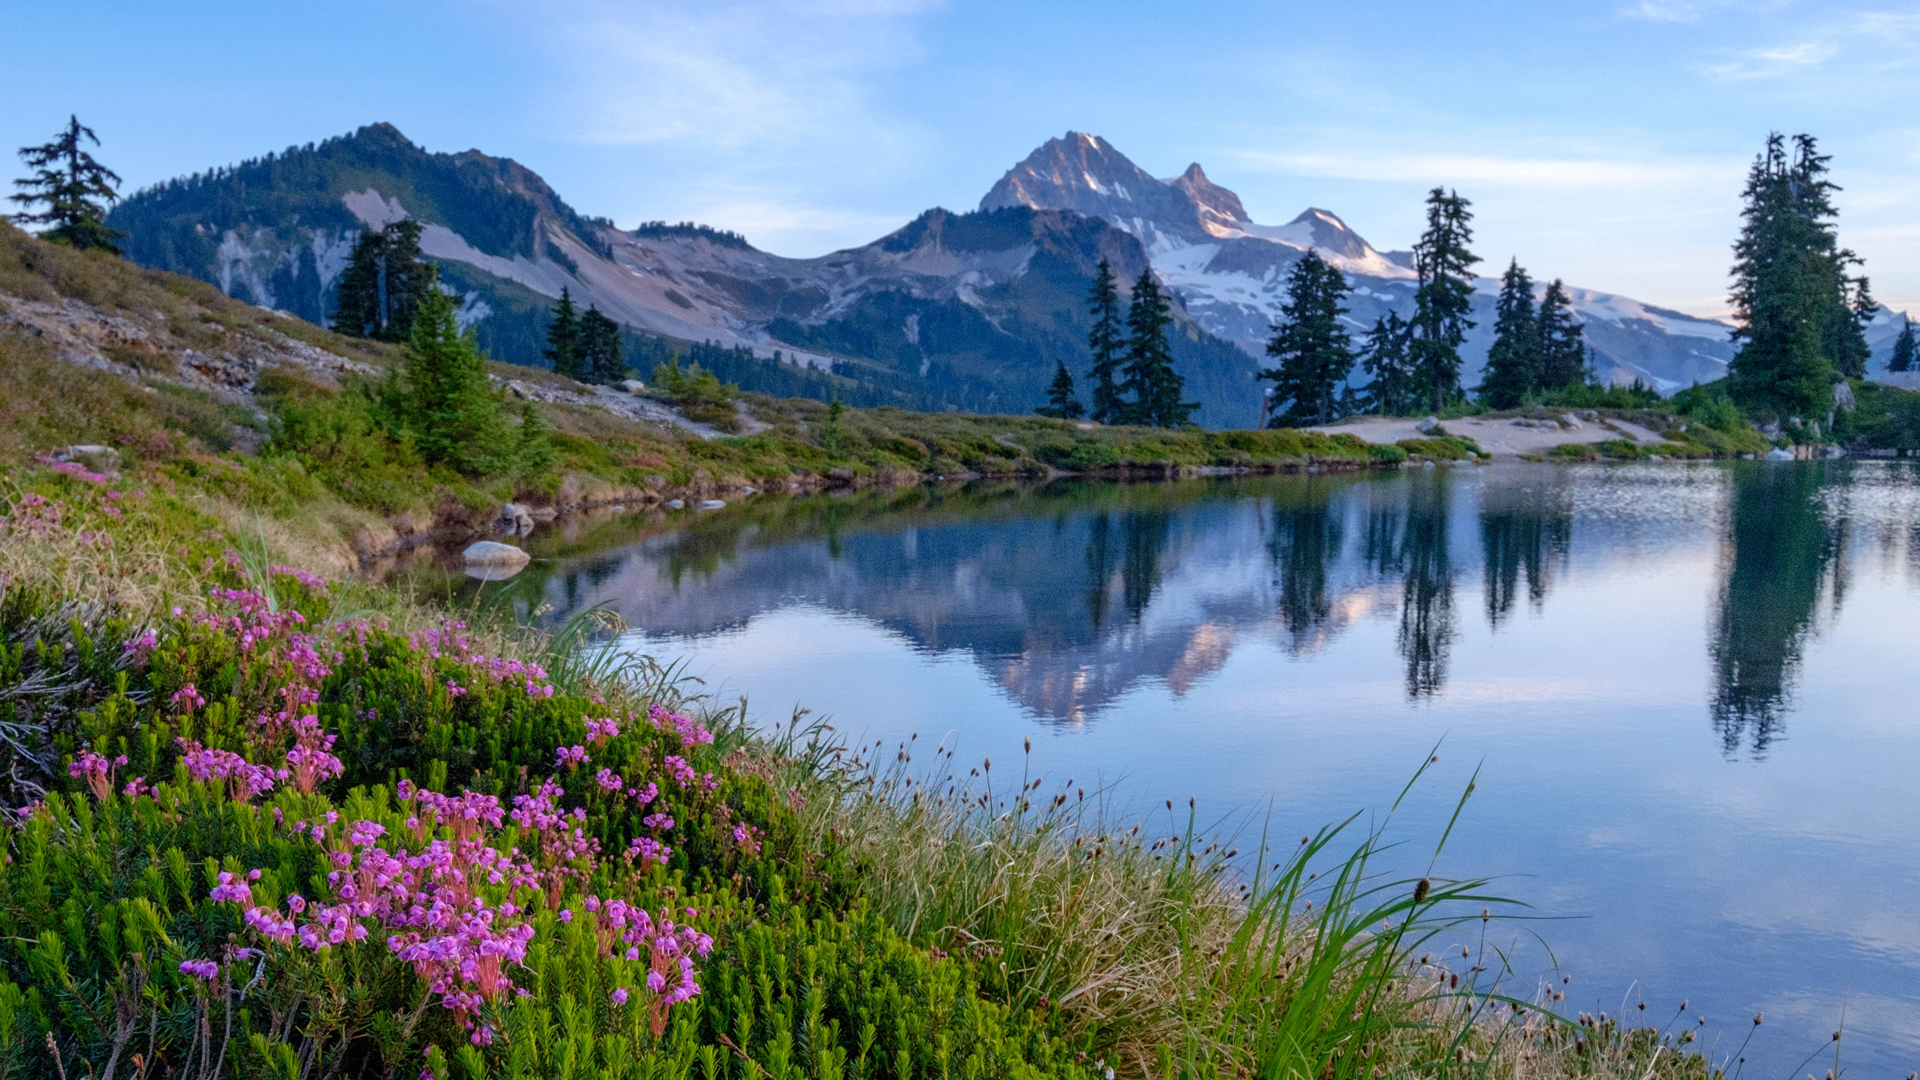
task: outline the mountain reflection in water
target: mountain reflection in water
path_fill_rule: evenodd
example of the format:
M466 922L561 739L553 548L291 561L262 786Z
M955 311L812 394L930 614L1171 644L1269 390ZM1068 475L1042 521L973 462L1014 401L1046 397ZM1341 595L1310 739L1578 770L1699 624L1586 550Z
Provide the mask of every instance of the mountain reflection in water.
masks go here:
M1082 724L1142 681L1159 680L1180 694L1228 660L1238 641L1269 636L1291 657L1310 657L1362 619L1391 619L1405 697L1415 700L1445 693L1461 613L1455 600L1462 581L1477 578L1483 617L1494 632L1510 625L1518 608L1541 612L1581 543L1604 560L1617 540L1718 549L1719 579L1709 649L1714 681L1710 720L1727 754L1763 756L1782 727L1799 657L1823 602L1836 611L1844 598L1849 466L1744 464L1677 469L1678 478L1545 466L1411 470L1385 475L1322 475L1126 486L1064 482L1026 487L990 484L755 502L723 513L602 522L580 535L547 538L537 551L547 557L507 587L527 611L548 604L556 621L593 604L606 604L650 638L695 638L736 630L768 610L806 603L872 620L928 651L961 650L1035 716ZM1591 505L1586 536L1576 527L1578 494ZM1641 496L1652 499L1650 512L1627 513Z

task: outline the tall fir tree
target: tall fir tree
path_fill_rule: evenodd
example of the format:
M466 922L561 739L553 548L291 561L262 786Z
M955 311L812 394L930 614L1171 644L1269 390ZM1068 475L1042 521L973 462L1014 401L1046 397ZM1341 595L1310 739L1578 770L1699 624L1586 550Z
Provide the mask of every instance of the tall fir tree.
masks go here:
M383 261L384 287L383 338L392 341L408 341L416 313L430 292L437 291L437 269L424 259L420 247L421 223L411 217L386 225L386 248Z
M1903 328L1895 341L1887 367L1888 372L1906 372L1914 369L1916 344L1913 322L1903 320Z
M550 360L554 373L570 378L580 379L584 374L581 368L580 321L568 288L563 287L562 295L554 310L553 318L548 328L548 343L542 354Z
M1275 382L1273 411L1268 421L1270 427L1324 424L1336 418L1337 390L1354 365L1351 337L1342 319L1347 310L1341 303L1351 288L1342 273L1310 249L1289 272L1288 299L1281 308L1282 321L1275 325L1266 352L1278 361L1275 367L1263 369L1257 377Z
M1375 321L1360 350L1360 362L1370 379L1361 402L1361 410L1382 415L1405 415L1415 409L1418 403L1418 393L1410 356L1411 326L1396 313L1391 312Z
M1830 407L1832 382L1848 367L1865 368L1863 325L1874 309L1863 279L1848 275L1859 259L1838 246L1832 193L1840 189L1827 178L1829 157L1818 152L1816 139L1804 134L1793 137L1791 152L1783 136L1773 132L1752 165L1743 194L1742 230L1735 247L1733 302L1736 325L1732 338L1742 344L1729 366L1728 389L1735 402L1747 410L1781 417L1818 415Z
M367 229L362 231L355 243L347 266L341 276L336 295L336 305L331 324L333 331L347 336L365 338L378 336L382 328L382 267L385 261L387 234L384 230Z
M1508 409L1520 405L1528 393L1538 387L1540 374L1540 336L1535 308L1532 279L1514 258L1502 278L1502 286L1496 307L1495 335L1478 391L1485 404L1494 409Z
M42 239L82 250L101 249L117 255L122 253L113 241L126 235L105 226L106 204L117 201L120 178L83 149L82 139L101 145L95 133L71 115L68 127L47 144L19 149L19 156L34 173L13 183L22 190L10 196L10 200L29 207L45 203L46 209L39 212L23 211L12 216L20 224L44 224L53 226L40 234Z
M619 324L591 305L580 318L578 331L579 357L576 366L582 371L582 381L606 384L618 382L627 375L627 366L622 356Z
M1839 372L1848 378L1861 379L1866 377L1871 351L1865 337L1865 330L1879 306L1871 297L1869 281L1865 276L1843 278L1842 289L1848 301L1843 305L1844 315L1837 311L1829 319L1832 352ZM1850 251L1841 251L1845 266L1857 265L1862 261Z
M1428 224L1414 250L1419 285L1416 293L1410 359L1418 385L1436 413L1460 390L1460 346L1474 324L1469 318L1473 288L1471 267L1481 260L1466 247L1472 240L1470 201L1436 186L1427 198Z
M1075 389L1072 377L1063 362L1058 362L1055 376L1049 388L1047 404L1036 408L1036 414L1057 419L1077 419L1085 415L1085 409L1075 396Z
M364 229L357 240L337 290L332 329L346 335L398 342L410 339L414 317L429 293L437 291L437 269L423 258L419 245L421 224L410 217L376 230Z
M1183 402L1184 378L1174 371L1168 332L1173 321L1169 297L1162 291L1149 266L1135 283L1127 319L1128 332L1123 391L1134 396L1123 407L1123 423L1172 428L1186 424L1197 403Z
M1541 389L1556 390L1585 382L1587 370L1587 352L1582 327L1573 314L1570 299L1561 280L1556 278L1547 288L1540 305L1538 316L1538 336L1539 374L1536 386Z
M1103 258L1098 265L1098 272L1089 299L1089 306L1093 319L1088 338L1092 361L1088 374L1090 385L1090 419L1103 424L1121 423L1124 412L1124 399L1119 386L1120 369L1124 359L1125 345L1124 327L1115 277L1107 260Z

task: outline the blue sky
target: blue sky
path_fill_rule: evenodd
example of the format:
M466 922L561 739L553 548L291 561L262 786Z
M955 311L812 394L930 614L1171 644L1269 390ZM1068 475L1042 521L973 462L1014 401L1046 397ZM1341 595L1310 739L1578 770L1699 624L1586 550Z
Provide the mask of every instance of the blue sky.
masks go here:
M1694 312L1721 312L1743 171L1769 129L1815 132L1834 157L1844 242L1862 254L1883 302L1920 309L1920 4L1622 0L1578 4L1014 2L1010 0L583 3L549 0L395 3L7 2L0 17L0 146L45 140L73 110L96 129L129 188L387 119L429 150L478 149L515 158L545 176L577 209L620 222L693 219L741 231L766 250L800 256L871 241L927 207L971 208L1000 174L1048 137L1070 129L1100 133L1149 172L1169 177L1196 159L1262 222L1284 222L1310 204L1332 209L1382 249L1407 246L1421 225L1420 197L1433 184L1453 185L1476 203L1479 252L1490 266L1516 254L1534 273Z

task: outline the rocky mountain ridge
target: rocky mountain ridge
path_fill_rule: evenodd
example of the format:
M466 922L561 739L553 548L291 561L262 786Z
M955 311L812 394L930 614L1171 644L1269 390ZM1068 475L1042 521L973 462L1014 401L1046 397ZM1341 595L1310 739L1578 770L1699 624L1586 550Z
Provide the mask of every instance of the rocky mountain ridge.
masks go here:
M677 342L708 342L732 355L832 373L791 392L926 409L1023 413L1042 401L1056 361L1084 371L1085 295L1100 258L1129 281L1150 264L1177 300L1176 361L1208 427L1248 424L1257 414L1259 357L1285 297L1285 272L1310 248L1342 269L1354 285L1349 319L1358 331L1388 311L1410 314L1415 278L1407 252L1378 250L1330 210L1311 207L1283 226L1255 223L1237 194L1212 180L1197 162L1171 180L1156 179L1098 136L1076 133L1049 140L995 182L972 214L933 209L872 243L804 260L759 251L737 234L690 224L648 223L628 230L575 211L539 176L517 162L479 152L430 153L381 123L344 136L140 191L116 209L110 223L128 233L128 255L143 264L201 277L240 299L322 322L357 232L410 214L423 222L422 247L463 302L461 316L497 358L536 365L549 308L563 289L647 338L662 356ZM1733 352L1727 325L1577 286L1570 291L1604 379L1645 381L1665 391L1721 377ZM1474 384L1490 341L1496 280L1481 279L1475 299L1477 327L1466 342L1466 381ZM1869 337L1883 354L1905 318L1884 312Z

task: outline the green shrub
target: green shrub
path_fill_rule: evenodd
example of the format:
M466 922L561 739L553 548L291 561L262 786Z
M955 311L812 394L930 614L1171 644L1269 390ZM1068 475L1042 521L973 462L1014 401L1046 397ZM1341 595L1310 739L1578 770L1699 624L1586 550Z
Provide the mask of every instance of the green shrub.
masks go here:
M1090 469L1107 468L1119 465L1124 459L1121 449L1110 443L1090 440L1076 442L1065 460L1066 467L1072 469Z
M738 420L734 403L740 390L735 384L724 384L709 370L703 370L696 362L683 372L676 358L655 366L653 375L654 385L690 419L729 431L737 430Z

